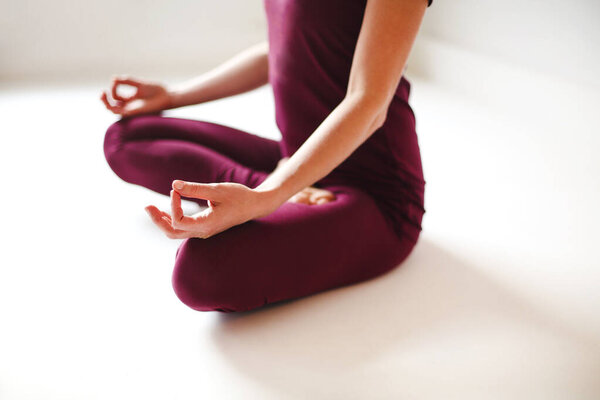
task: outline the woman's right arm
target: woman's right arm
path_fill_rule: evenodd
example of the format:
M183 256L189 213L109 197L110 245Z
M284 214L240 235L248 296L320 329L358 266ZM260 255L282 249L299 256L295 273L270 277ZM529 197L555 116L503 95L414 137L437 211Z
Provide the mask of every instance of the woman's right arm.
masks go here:
M170 87L157 83L130 77L114 77L111 90L102 92L101 98L107 109L116 114L124 116L158 112L164 110L202 103L246 92L268 83L268 42L264 41L249 47L215 68L191 80ZM127 97L120 95L117 90L120 85L126 85L135 87L136 91L134 95ZM111 93L112 101L108 100Z
M268 40L250 47L213 69L191 80L168 89L171 100L171 108L174 108L202 103L246 92L268 83Z

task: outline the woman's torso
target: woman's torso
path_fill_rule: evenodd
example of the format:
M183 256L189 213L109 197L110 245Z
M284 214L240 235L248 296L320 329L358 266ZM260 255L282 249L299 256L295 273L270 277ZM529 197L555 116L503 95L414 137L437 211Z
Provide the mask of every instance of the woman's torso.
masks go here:
M269 51L269 80L274 93L276 123L282 135L281 148L282 156L291 156L345 97L354 51L360 30L367 0L263 0L268 23ZM322 186L329 184L347 184L361 188L374 197L384 213L388 215L397 233L402 236L407 235L416 238L421 228L421 223L424 212L424 181L419 147L415 127L415 117L408 102L410 84L403 76L388 110L387 118L382 127L377 130L339 166L315 185Z

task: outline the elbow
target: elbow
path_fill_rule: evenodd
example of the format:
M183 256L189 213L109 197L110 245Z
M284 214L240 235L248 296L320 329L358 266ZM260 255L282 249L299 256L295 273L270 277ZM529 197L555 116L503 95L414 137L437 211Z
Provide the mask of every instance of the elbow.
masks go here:
M383 108L376 114L375 119L373 125L373 131L377 130L383 126L387 118L387 114L388 108L386 107L384 108Z
M374 120L373 124L374 128L373 130L377 130L383 126L387 118L388 111L393 97L387 96L384 97L374 97L370 102L372 103L372 107L374 114Z
M390 102L387 98L382 98L379 96L371 96L355 94L346 97L352 99L351 101L355 103L360 111L365 113L371 120L371 132L375 131L383 126L386 120Z

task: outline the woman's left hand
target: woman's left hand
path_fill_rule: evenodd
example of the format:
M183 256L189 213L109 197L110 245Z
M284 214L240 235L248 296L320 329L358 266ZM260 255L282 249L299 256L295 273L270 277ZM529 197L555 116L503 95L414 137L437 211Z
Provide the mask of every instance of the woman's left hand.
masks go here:
M231 182L217 183L197 183L174 180L171 195L171 215L150 204L145 208L154 223L171 239L181 239L194 237L201 238L208 238L231 227L259 217L267 215L276 209L268 193L257 191L241 184ZM181 196L207 200L208 208L191 216L184 215L181 205Z

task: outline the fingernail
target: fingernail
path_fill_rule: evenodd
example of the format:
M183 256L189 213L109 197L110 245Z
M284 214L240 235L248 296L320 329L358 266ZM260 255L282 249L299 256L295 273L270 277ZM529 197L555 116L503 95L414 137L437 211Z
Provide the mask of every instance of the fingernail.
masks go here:
M183 189L184 185L185 184L181 181L179 180L175 180L177 181L174 181L174 187L177 189Z

